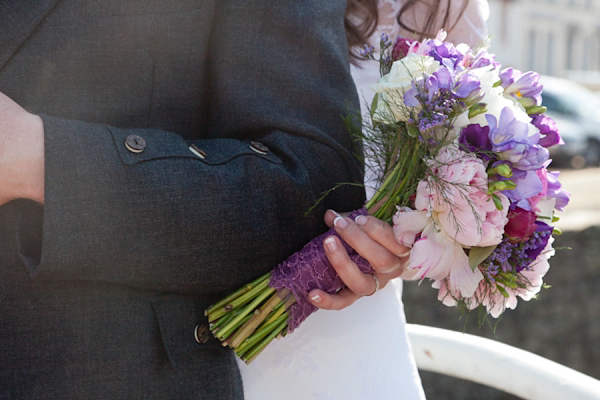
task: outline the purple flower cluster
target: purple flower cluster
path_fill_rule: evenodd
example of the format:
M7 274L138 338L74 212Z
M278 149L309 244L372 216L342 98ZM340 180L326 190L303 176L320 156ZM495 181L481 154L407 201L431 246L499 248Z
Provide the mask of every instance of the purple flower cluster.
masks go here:
M453 98L452 93L447 89L444 88L440 89L432 90L427 93L415 93L414 101L418 102L422 105L422 109L418 113L417 118L419 131L422 133L427 133L438 127L450 127L450 121L448 116L456 105L457 101ZM414 123L416 119L410 118L408 123Z
M512 243L508 238L504 238L492 253L486 260L485 273L490 281L495 281L494 277L501 271L506 272L518 273L525 269L528 270L531 264L541 253L546 246L551 235L553 228L544 223L536 221L537 229L526 241L518 243Z

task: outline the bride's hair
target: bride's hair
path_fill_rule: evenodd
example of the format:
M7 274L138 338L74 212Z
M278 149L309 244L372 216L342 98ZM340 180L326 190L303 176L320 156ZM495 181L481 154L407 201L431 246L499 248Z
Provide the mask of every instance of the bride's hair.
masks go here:
M469 2L469 0L464 1L455 21L450 21L451 0L405 0L396 17L398 24L406 31L415 33L421 41L424 37L433 37L440 28L450 31L454 28ZM376 29L378 22L378 0L348 0L345 19L346 32L352 61L357 61L359 48L368 42L369 37L373 34ZM423 28L419 29L415 28L416 21L406 21L403 17L410 9L419 3L427 7L428 11L426 15L425 21L417 23ZM443 10L443 15L439 14Z

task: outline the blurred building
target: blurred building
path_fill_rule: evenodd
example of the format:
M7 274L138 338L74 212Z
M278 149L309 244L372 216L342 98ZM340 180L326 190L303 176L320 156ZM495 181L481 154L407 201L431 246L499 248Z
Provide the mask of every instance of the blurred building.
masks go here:
M591 84L597 79L600 86L600 50L600 0L489 0L490 8L489 30L492 38L491 51L497 55L497 59L504 66L510 66L522 70L534 70L542 74L566 77L580 81L584 80Z

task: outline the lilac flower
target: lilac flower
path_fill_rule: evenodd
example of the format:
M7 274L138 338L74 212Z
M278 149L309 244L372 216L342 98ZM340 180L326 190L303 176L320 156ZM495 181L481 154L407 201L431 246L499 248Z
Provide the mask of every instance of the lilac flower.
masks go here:
M505 95L509 95L517 99L524 107L528 107L541 104L542 98L541 94L542 92L543 86L540 82L540 75L532 71L524 73L523 72L509 68L508 68L500 72L500 76Z
M516 242L507 237L497 246L487 260L490 263L486 269L486 274L491 277L496 274L500 268L505 272L511 272L518 273L524 270L529 270L531 265L539 256L548 244L553 228L542 222L535 221L531 227L531 232L525 240Z
M479 158L486 160L491 160L489 154L493 148L489 138L489 127L487 126L482 127L478 124L471 124L463 128L459 137L459 143L464 151L471 153L478 153Z
M371 45L365 44L362 50L359 52L360 56L367 59L372 57L374 53L375 49L373 45Z
M555 123L553 119L543 114L538 114L532 117L532 124L539 129L540 133L542 136L538 143L539 145L547 148L556 145L560 145L565 144L559 134L558 130Z
M380 40L382 49L384 47L388 47L392 45L389 35L385 34L387 33L383 33L382 32Z
M537 228L535 232L529 240L525 243L525 247L524 249L528 259L532 261L536 259L546 247L550 238L554 228L541 221L536 221Z
M404 93L403 98L405 105L413 107L422 106L417 116L418 128L421 133L431 132L435 127L445 126L449 127L449 117L457 102L451 91L452 83L452 78L446 68L441 68L430 75L425 74L424 78L419 79L412 82L412 87ZM411 118L411 122L415 122Z

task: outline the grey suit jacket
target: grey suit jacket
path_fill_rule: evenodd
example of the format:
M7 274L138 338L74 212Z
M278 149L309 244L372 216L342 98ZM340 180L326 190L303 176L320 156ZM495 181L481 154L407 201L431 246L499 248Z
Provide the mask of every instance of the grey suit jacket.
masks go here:
M362 169L354 154L357 150L344 129L342 118L359 107L350 75L343 21L345 0L1 0L0 9L0 90L44 119L46 174L44 207L22 199L0 207L0 399L239 399L243 392L232 354L213 339L195 341L194 328L205 323L203 309L224 293L269 270L326 228L321 220L326 207L344 211L362 206L363 191L349 186L336 191L310 215L304 215L321 193L338 182L362 181Z

